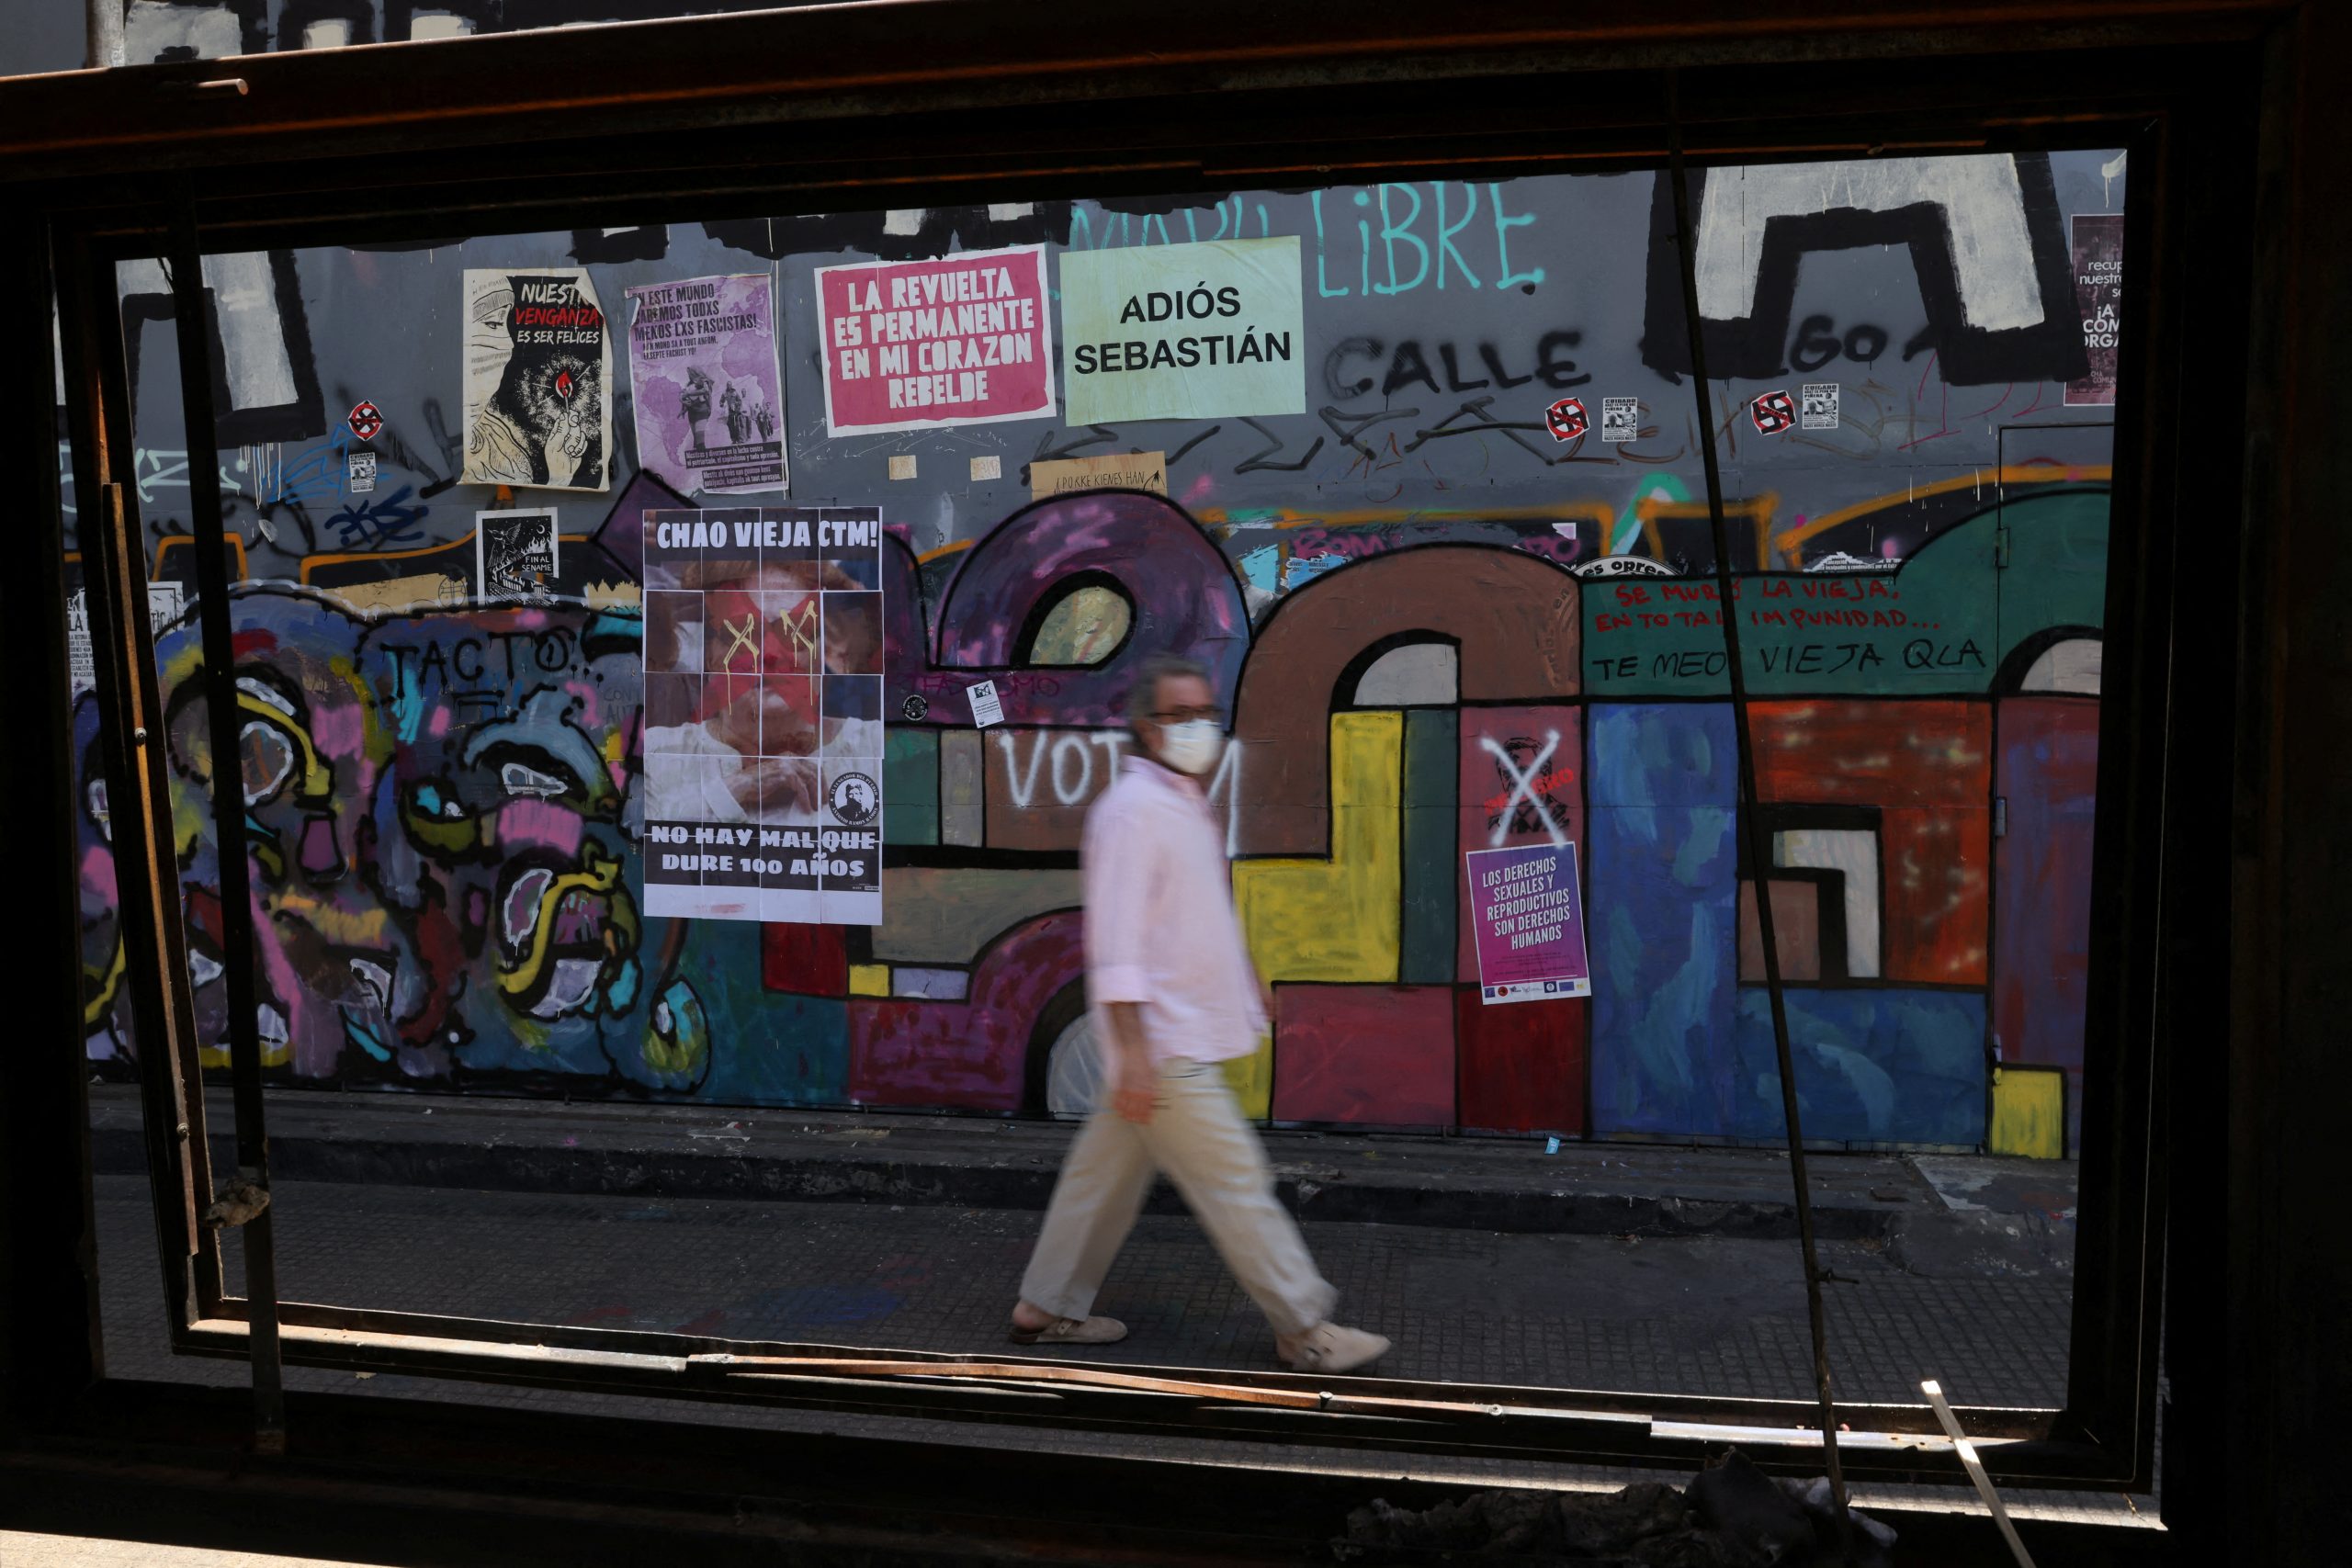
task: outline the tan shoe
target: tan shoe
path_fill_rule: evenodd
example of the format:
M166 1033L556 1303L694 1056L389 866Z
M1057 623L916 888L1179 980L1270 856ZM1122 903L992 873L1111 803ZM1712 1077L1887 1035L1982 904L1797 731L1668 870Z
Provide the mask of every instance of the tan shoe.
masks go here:
M1043 1328L1031 1330L1013 1325L1009 1335L1012 1343L1023 1345L1045 1344L1097 1345L1114 1343L1126 1337L1127 1329L1121 1321L1102 1316L1088 1316L1083 1320L1059 1316Z
M1325 1322L1296 1336L1277 1336L1278 1356L1286 1363L1304 1371L1347 1372L1375 1362L1392 1348L1389 1338L1361 1330Z

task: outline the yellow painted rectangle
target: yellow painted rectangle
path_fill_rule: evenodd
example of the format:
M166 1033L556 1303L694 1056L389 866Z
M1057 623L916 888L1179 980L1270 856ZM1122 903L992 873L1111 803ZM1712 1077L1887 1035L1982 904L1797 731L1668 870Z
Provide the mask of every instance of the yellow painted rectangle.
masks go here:
M2065 1157L2065 1126L2063 1072L2055 1069L1995 1068L1989 1146L1992 1153L2050 1159Z
M1395 982L1398 978L1401 941L1402 878L1401 840L1403 714L1395 711L1341 713L1331 717L1331 856L1328 859L1270 859L1239 861L1232 867L1235 896L1252 956L1267 981Z
M888 997L890 993L890 970L888 964L855 964L850 966L848 976L849 992L852 996Z

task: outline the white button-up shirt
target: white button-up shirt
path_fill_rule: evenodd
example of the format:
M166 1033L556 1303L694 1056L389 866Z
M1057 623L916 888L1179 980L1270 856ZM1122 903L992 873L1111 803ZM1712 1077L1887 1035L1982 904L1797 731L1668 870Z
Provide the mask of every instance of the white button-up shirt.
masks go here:
M1125 757L1120 775L1087 812L1081 847L1084 942L1090 998L1107 1077L1115 1077L1116 1056L1105 1009L1110 1003L1137 1003L1154 1064L1177 1057L1206 1062L1248 1055L1255 1050L1267 1024L1231 892L1224 834L1200 784L1144 757Z

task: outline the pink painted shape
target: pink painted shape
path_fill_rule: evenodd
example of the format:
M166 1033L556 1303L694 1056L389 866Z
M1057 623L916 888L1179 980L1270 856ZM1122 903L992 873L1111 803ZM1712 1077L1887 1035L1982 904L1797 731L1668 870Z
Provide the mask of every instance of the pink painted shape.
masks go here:
M366 716L364 710L355 705L320 705L311 716L310 730L315 746L322 757L337 760L362 757L366 748Z
M496 816L496 840L501 848L508 852L533 847L548 847L567 855L576 854L584 834L582 818L567 807L535 799L510 800Z
M81 882L85 892L111 906L119 897L116 865L109 848L100 843L85 850L81 865Z
M334 871L342 863L343 855L337 843L332 818L315 815L307 820L299 842L298 858L302 870L314 876L321 876Z
M945 1106L1003 1111L1019 1110L1024 1098L1028 1053L1037 1020L1055 995L1082 976L1080 916L1073 911L1048 915L1017 928L989 949L976 967L968 1002L852 999L848 1010L850 1024L849 1096L854 1101L866 1104Z

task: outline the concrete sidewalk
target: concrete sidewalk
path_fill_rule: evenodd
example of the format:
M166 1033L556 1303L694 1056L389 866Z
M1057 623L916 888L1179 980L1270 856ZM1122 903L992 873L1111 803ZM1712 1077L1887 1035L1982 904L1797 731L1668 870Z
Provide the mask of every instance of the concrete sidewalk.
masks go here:
M269 1094L266 1116L277 1179L576 1195L764 1199L1031 1210L1044 1207L1075 1125L903 1113L741 1110L285 1090ZM1784 1151L1650 1145L1485 1139L1277 1131L1264 1134L1284 1202L1303 1220L1426 1225L1503 1233L1789 1239L1797 1234L1796 1208ZM2004 1275L2071 1269L2075 1180L2073 1162L1823 1153L1810 1157L1815 1224L1824 1239L1863 1240L1976 1255L1970 1271ZM96 1169L123 1175L144 1168L137 1091L127 1085L91 1086ZM218 1169L232 1168L229 1096L208 1094L208 1123ZM1148 1213L1182 1213L1181 1203L1163 1182Z

